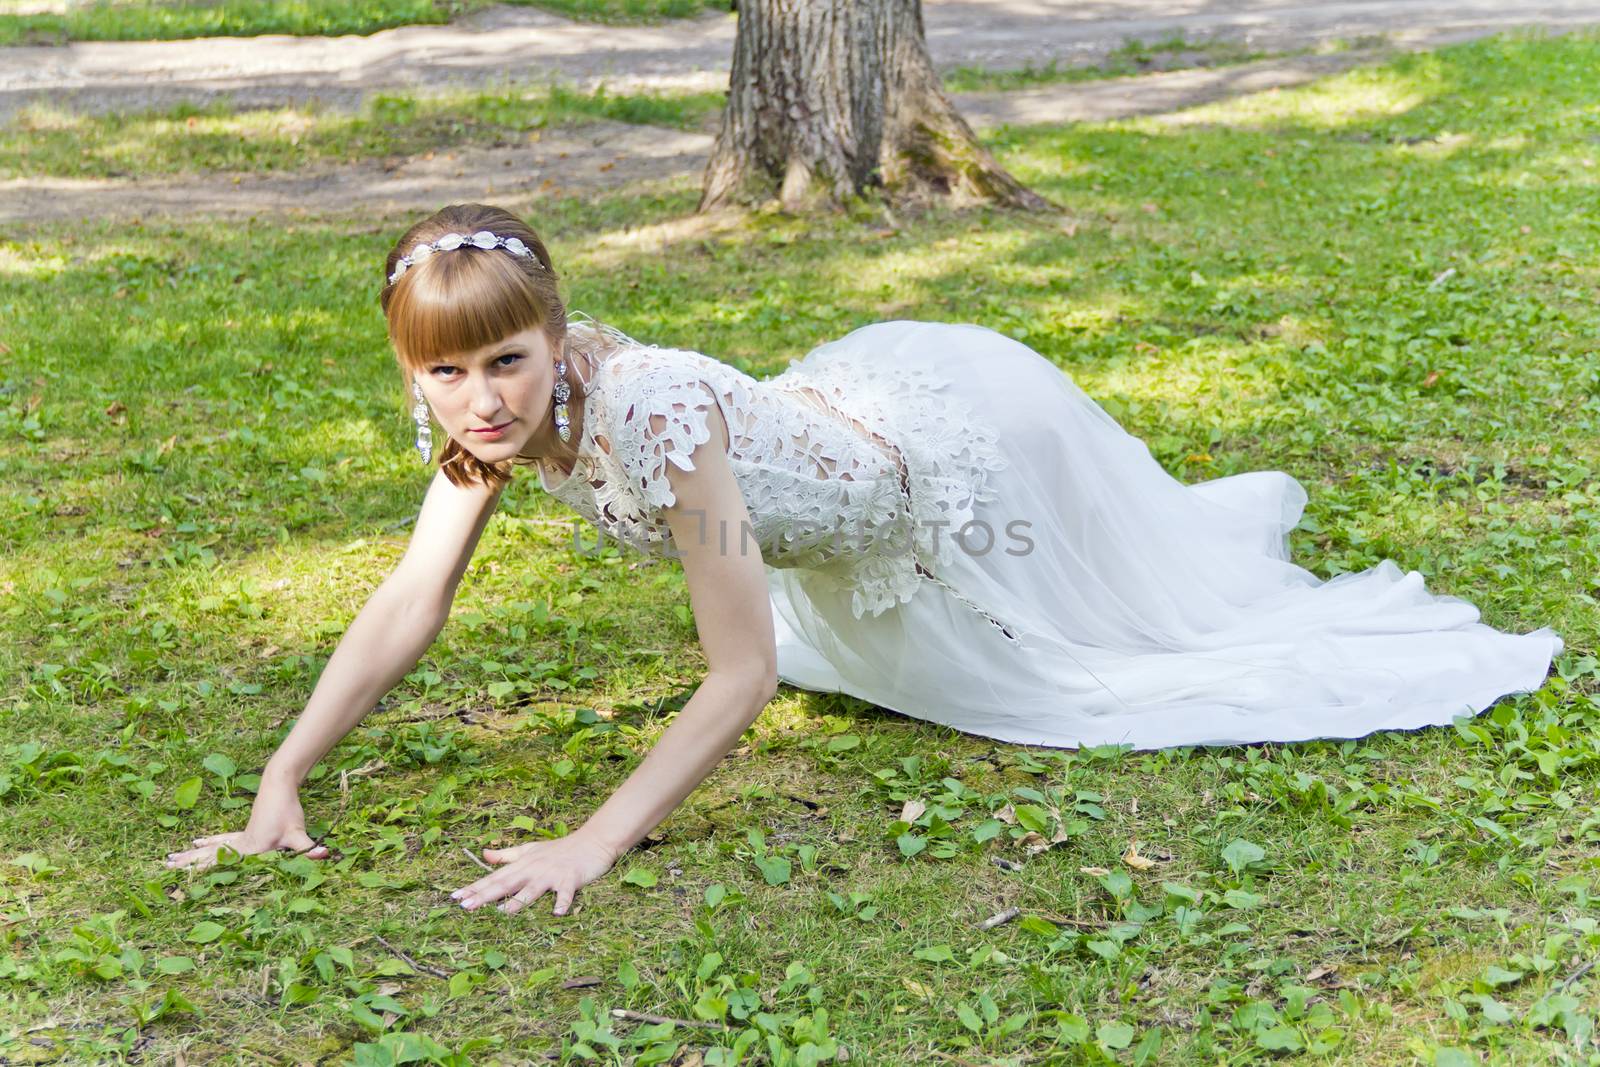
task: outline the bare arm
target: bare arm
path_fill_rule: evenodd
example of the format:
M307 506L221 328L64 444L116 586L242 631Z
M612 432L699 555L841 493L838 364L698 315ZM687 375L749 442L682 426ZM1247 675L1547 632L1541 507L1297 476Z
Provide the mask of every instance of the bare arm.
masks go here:
M408 547L398 566L370 596L337 645L301 715L266 766L246 830L195 839L192 849L168 855L167 866L210 866L222 845L248 855L287 847L317 857L327 853L306 835L297 789L315 763L354 728L384 694L409 672L443 627L457 587L500 493L483 487L459 488L437 472L426 496Z
M633 773L578 830L564 838L483 852L486 860L504 866L453 894L468 909L510 896L501 909L513 913L548 891L555 893L554 912L563 915L580 886L597 878L682 802L724 757L773 696L777 686L775 641L765 573L758 545L740 536L749 516L726 456L727 431L719 410L713 404L709 421L711 437L692 452L693 470L685 472L668 463L667 476L676 500L664 511L685 572L698 634L709 668L704 680Z
M317 762L367 715L380 699L412 669L445 624L458 584L501 494L483 487L455 487L441 472L434 475L406 552L395 569L373 592L336 647L299 719L268 763L264 776L297 787Z
M714 407L711 438L693 452L695 470L684 472L669 463L667 469L676 502L664 511L684 568L698 635L709 669L703 681L637 769L585 823L580 832L596 837L617 856L627 851L679 805L734 746L777 691L775 641L765 573L758 545L740 536L749 516L726 456L726 429Z

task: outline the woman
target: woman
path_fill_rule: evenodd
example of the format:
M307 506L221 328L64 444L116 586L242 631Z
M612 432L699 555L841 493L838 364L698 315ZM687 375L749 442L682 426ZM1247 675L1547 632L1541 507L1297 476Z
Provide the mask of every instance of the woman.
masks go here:
M207 866L224 845L245 854L283 848L326 857L306 833L296 790L308 771L417 661L444 624L457 584L514 465L534 465L542 486L611 536L682 561L708 674L635 773L575 832L483 854L498 869L453 894L468 910L495 902L511 913L552 891L556 915L679 804L734 745L783 680L807 689L845 692L905 714L1003 740L1062 746L1115 743L1139 747L1359 736L1376 730L1443 724L1540 685L1562 640L1547 627L1519 637L1486 627L1466 600L1431 594L1391 562L1325 582L1287 560L1287 538L1306 500L1299 483L1279 471L1253 472L1190 486L1179 483L1058 369L1025 346L980 327L894 321L867 327L820 348L765 383L697 353L642 346L589 320L569 323L543 242L514 215L485 205L454 205L413 227L388 256L382 302L393 347L414 394L423 461L431 457L430 411L448 435L407 551L341 639L300 718L267 765L246 830L198 840L168 864Z

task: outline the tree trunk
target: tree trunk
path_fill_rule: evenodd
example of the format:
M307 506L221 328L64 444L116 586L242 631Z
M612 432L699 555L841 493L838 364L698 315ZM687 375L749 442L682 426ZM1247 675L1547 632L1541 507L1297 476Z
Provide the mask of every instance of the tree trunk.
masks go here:
M927 50L920 0L740 0L729 92L722 125L705 176L700 210L771 196L775 187L786 209L801 209L822 195L836 204L878 185L896 202L920 202L942 197L961 202L985 201L1036 210L1051 206L1004 171L984 148L945 95Z

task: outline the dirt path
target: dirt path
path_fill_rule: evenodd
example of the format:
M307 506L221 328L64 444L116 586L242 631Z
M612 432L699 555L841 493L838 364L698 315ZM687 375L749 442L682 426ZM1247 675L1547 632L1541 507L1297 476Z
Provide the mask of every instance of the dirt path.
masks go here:
M621 86L625 69L635 84L725 84L733 20L716 15L686 23L620 29L578 24L526 7L496 7L449 27L406 27L362 38L268 38L78 45L65 48L0 49L0 111L38 93L85 108L132 108L227 93L237 103L268 104L315 97L337 106L384 88L486 83L549 72ZM442 203L490 199L517 209L549 196L693 179L705 167L711 135L603 122L546 132L538 143L503 149L467 147L408 159L311 168L290 174L225 174L158 180L18 179L0 182L0 223L12 225L72 218L170 216L376 216L432 209ZM1298 4L1264 0L1188 0L1187 4L1137 0L925 0L930 46L941 64L1010 67L1056 59L1094 61L1133 35L1149 41L1177 31L1191 38L1226 37L1278 49L1385 32L1393 47L1426 48L1533 23L1559 30L1600 22L1600 0L1532 0L1514 5L1481 1L1383 0ZM1105 120L1174 111L1218 98L1302 83L1380 57L1384 49L1369 49L1011 92L962 94L956 102L976 127Z
M712 143L711 134L604 122L545 132L538 143L502 149L475 147L429 153L391 165L378 160L281 174L221 174L190 178L135 181L35 178L0 181L0 225L67 219L167 216L328 216L408 214L463 200L489 200L517 210L548 196L616 189L622 186L693 180L702 172ZM1300 84L1381 56L1373 51L1287 58L1219 69L1195 69L1008 93L959 94L955 100L976 128L1049 122L1094 121L1174 111L1224 97Z
M62 47L0 48L0 120L31 100L46 99L88 111L122 111L230 95L239 105L283 105L316 97L333 106L353 106L370 91L484 85L557 76L586 86L602 80L618 88L646 85L725 86L734 33L734 17L721 14L653 26L619 27L574 22L537 9L497 5L448 26L406 26L362 37L310 38L279 36L163 42L85 42ZM1400 46L1412 46L1420 36L1434 42L1531 25L1566 29L1600 22L1599 0L1115 0L923 0L929 44L937 65L1015 68L1029 63L1097 61L1132 36L1149 42L1180 33L1193 40L1224 38L1282 51L1327 41L1383 34Z

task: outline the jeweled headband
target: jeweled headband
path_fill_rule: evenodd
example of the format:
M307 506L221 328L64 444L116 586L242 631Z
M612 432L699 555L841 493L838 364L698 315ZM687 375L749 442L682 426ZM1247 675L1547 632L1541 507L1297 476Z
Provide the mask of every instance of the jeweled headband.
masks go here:
M485 230L469 235L454 232L443 235L431 243L419 243L409 253L398 260L389 280L391 284L398 280L409 267L426 259L437 251L447 251L469 246L485 250L502 248L519 257L535 259L535 265L542 266L532 251L517 237L506 238Z

